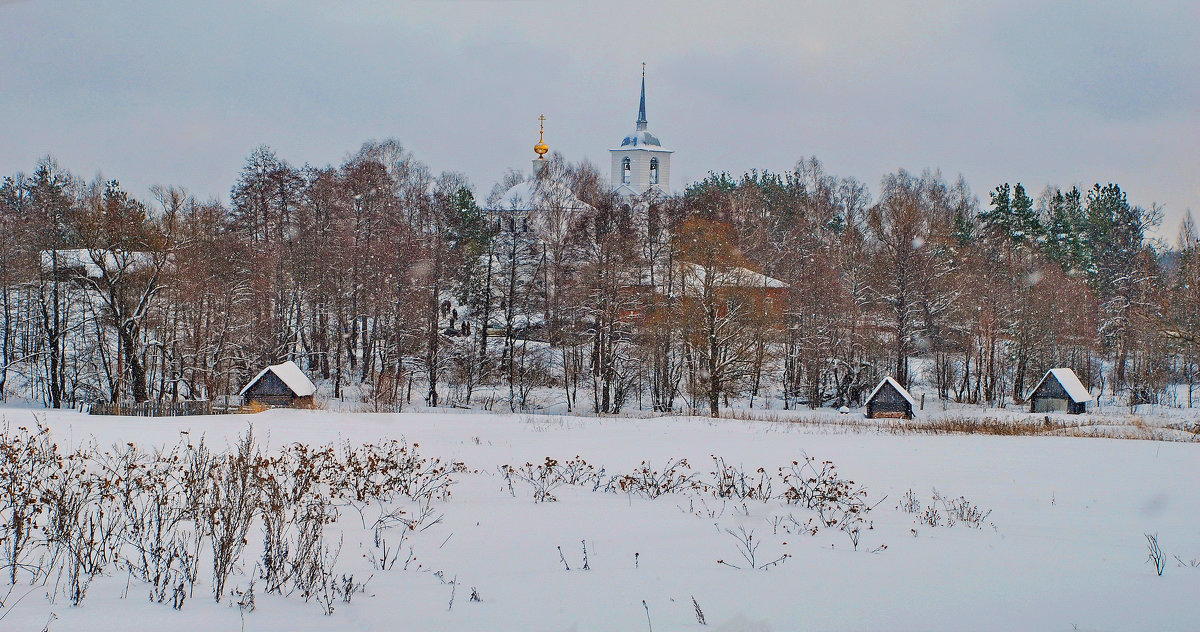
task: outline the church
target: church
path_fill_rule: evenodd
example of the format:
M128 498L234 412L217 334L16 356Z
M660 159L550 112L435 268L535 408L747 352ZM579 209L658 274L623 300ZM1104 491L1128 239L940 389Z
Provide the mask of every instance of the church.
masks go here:
M520 232L544 230L547 211L580 211L590 209L589 205L579 199L562 180L545 171L551 162L545 159L550 150L544 139L545 116L539 116L539 140L533 149L537 156L532 161L532 170L525 180L509 188L501 195L488 204L488 212L494 216L499 229ZM670 193L671 156L673 152L663 146L659 138L649 131L646 104L645 70L643 65L640 96L635 130L624 137L617 148L609 150L611 159L611 185L615 193L628 200L647 196L666 195Z
M539 116L539 138L533 149L535 154L529 174L512 173L505 181L514 185L494 190L485 210L498 238L494 242L495 250L489 255L488 269L507 276L512 287L522 284L549 306L554 286L545 276L554 263L568 257L571 239L585 219L593 217L595 208L580 198L559 162L546 159L551 150L545 139L545 116ZM648 215L656 200L670 195L672 153L648 127L645 72L643 68L635 129L624 137L618 146L609 150L611 166L609 183L617 204L630 211L642 239L648 238ZM701 284L714 289L724 303L753 301L768 305L784 306L788 284L743 267L729 266L711 270L690 262L661 256L662 249L641 264L646 268L623 289L627 294L675 296L683 300L694 300ZM546 341L551 318L546 311L508 315L520 339ZM624 311L622 318L634 319L643 317L640 307ZM671 237L660 232L653 238L660 246ZM500 329L499 322L488 328Z

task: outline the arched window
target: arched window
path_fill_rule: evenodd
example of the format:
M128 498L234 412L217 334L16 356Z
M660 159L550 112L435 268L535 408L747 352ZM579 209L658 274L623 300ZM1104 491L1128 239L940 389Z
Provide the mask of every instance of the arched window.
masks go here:
M623 171L622 182L627 185L631 183L631 160L628 156L623 159Z
M650 162L650 172L649 174L650 184L659 184L659 163L657 158L652 158Z

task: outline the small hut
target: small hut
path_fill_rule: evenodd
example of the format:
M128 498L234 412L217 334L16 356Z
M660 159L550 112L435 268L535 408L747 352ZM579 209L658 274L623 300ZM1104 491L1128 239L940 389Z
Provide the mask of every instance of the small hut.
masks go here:
M317 388L294 362L287 361L280 364L268 366L249 381L239 394L245 405L255 402L272 407L298 407L311 406Z
M1086 404L1094 399L1071 368L1054 368L1049 370L1032 390L1028 398L1030 403L1030 412L1035 413L1064 412L1070 414L1078 414L1086 412Z
M866 417L871 418L893 418L912 419L914 408L918 405L906 389L891 377L885 377L869 395L866 404Z

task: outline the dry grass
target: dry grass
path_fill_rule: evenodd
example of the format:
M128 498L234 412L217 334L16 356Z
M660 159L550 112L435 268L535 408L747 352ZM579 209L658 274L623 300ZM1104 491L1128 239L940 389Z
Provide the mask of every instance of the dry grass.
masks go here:
M268 410L271 408L255 400L241 406L238 410L239 413L246 414L257 414Z
M1113 415L1093 413L1081 415L1053 416L1014 413L1008 416L977 416L963 415L919 416L915 419L868 419L859 414L836 415L805 412L801 410L733 409L722 411L721 419L728 419L775 423L784 426L804 426L818 432L848 434L935 435L971 434L1002 436L1055 436L1164 441L1169 442L1200 442L1200 423L1184 422L1155 426L1139 415ZM623 412L618 415L600 415L584 410L569 413L529 411L521 415L522 420L544 430L569 424L570 419L631 418L642 419L690 417L699 421L712 419L706 416L682 411L667 413L644 410Z
M329 410L329 403L324 399L318 398L314 396L306 403L298 404L295 408L309 410Z
M771 422L858 433L907 435L969 435L973 434L1003 436L1059 436L1193 442L1200 442L1200 433L1188 430L1186 434L1178 428L1150 426L1142 417L1124 418L1113 418L1084 415L1067 419L1044 417L1014 418L951 416L908 420L868 419L857 416L784 416L777 412L737 410L725 414L726 418Z

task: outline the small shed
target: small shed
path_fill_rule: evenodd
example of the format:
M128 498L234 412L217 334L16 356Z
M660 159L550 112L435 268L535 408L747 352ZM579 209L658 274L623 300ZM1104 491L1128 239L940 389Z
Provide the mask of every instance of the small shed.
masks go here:
M891 377L885 377L868 396L866 404L866 414L868 418L893 418L912 419L917 403L906 389Z
M316 388L313 383L293 361L287 361L280 364L268 366L249 381L239 394L246 405L254 402L273 407L303 407L312 405Z
M1094 399L1071 368L1054 368L1049 370L1029 394L1030 412L1035 413L1062 412L1070 414L1078 414L1086 412L1086 404Z

